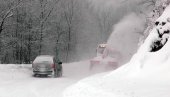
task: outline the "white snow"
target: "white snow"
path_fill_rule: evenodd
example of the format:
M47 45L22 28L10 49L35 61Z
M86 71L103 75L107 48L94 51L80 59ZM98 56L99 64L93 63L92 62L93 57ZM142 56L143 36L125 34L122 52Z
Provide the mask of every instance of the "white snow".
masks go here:
M86 77L92 74L89 70L89 66L90 66L88 59L87 61L84 61L66 64L64 62L63 67L63 77L59 78L47 77L49 78L41 77L33 77L32 74L33 74L32 71L31 64L21 64L23 65L15 64L0 64L0 97L62 97L62 93L66 87L67 87L76 82L84 77Z
M53 63L53 56L47 55L39 55L41 56L37 56L33 62L33 63L37 63L45 61L52 63Z
M161 17L157 19L160 25L155 26L147 38L144 43L133 56L129 62L112 72L107 72L95 75L82 80L78 82L77 81L83 78L95 73L95 72L89 70L89 65L90 67L89 61L84 61L67 64L63 64L64 76L60 78L54 78L50 77L46 78L40 77L32 77L32 71L31 64L25 64L21 65L13 64L0 64L0 97L62 97L62 93L64 90L63 96L66 97L170 97L170 92L169 94L170 86L170 75L169 77L170 71L170 41L165 42L169 37L169 33L164 32L170 30L168 20L170 16L170 6L168 6L165 11ZM142 18L139 25L136 25L138 22L134 20L139 20L139 18L131 18L135 15L133 14L127 17L123 23L125 28L126 26L130 27L130 32L136 33L136 31L141 31L140 25L142 25ZM160 40L162 44L166 44L161 49L156 52L150 52L153 44L155 40ZM115 37L113 33L108 42L111 47L114 41L113 37ZM125 29L117 27L116 31L122 31L120 36L123 35L123 31L129 30L129 29ZM160 30L162 37L159 37L158 29ZM130 39L131 37L121 36L125 39ZM162 25L162 22L166 22L166 25ZM129 25L132 21L133 25ZM66 88L71 85L72 87ZM125 21L129 18L130 20ZM138 36L137 34L133 36ZM122 49L127 49L126 47ZM123 29L123 30L119 30L119 29Z
M43 78L37 77L38 78L32 77L32 71L31 64L15 65L17 64L9 64L3 65L1 63L0 68L0 97L57 97L55 96L60 97L63 95L61 94L64 89L71 84L75 83L77 81L73 79L69 79L65 77L59 78L50 78L52 77L47 78Z
M73 85L65 90L64 95L64 97L170 97L170 92L169 94L170 86L170 75L169 77L170 71L170 41L166 41L168 42L159 50L155 52L150 52L152 48L151 48L155 40L157 40L166 38L168 37L159 38L158 34L157 30L161 30L155 26L147 38L144 43L133 56L129 62L116 70L109 73L102 74L90 77L78 82L77 84ZM161 17L157 19L159 20L157 21L162 21L166 18L170 17L170 6L168 6ZM163 34L166 30L170 30L167 26L162 26L164 30L162 30ZM169 34L165 34L168 36L169 38Z
M69 86L75 83L79 80L83 78L91 75L96 73L98 72L93 70L89 70L90 66L90 61L88 60L84 61L83 61L71 63L64 63L63 66L63 77L59 78L54 78L50 76L46 78L47 77L33 77L32 66L31 64L20 64L22 65L16 64L0 64L0 97L63 97L62 94L63 91ZM102 71L103 70L99 71L102 72Z

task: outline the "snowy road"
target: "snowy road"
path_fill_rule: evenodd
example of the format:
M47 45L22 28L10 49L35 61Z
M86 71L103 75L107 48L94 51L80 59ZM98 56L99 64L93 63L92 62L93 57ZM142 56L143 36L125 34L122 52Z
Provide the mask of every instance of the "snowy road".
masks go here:
M63 64L64 72L64 76L60 78L56 78L48 77L49 78L40 77L34 78L36 77L32 77L31 65L25 66L17 66L12 64L4 65L0 65L0 97L62 97L62 93L65 88L71 85L81 79L90 75L91 75L88 70L89 66L89 62L87 61L83 61L85 62L80 62L68 64Z
M62 92L65 88L71 84L72 84L76 81L64 78L57 79L45 78L27 78L29 79L17 80L5 81L0 84L0 97L61 97L62 93Z

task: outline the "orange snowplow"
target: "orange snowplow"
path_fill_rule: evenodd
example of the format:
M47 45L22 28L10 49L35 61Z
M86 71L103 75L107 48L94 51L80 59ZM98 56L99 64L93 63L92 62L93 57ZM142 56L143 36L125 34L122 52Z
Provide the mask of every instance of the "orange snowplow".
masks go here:
M96 50L96 54L97 56L90 60L90 69L94 69L100 67L104 69L105 70L113 70L119 67L119 64L118 59L120 58L121 54L117 51L110 47L106 44L99 44Z

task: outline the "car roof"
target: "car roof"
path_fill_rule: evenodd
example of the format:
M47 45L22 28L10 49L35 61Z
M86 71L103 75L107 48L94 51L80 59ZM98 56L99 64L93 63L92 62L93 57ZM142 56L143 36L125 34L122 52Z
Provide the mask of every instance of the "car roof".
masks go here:
M33 62L33 63L37 63L46 61L52 63L53 63L53 60L54 56L48 55L40 55L38 56L37 56Z

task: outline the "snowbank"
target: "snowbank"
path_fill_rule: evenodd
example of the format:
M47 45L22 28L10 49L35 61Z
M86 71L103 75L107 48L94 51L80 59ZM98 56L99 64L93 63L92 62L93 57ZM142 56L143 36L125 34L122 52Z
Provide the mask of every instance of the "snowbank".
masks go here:
M136 54L132 57L131 61L118 69L110 73L103 75L98 75L87 78L81 81L67 89L64 93L64 97L170 97L170 92L169 94L170 86L170 75L169 77L170 71L170 49L169 32L170 28L168 19L170 16L170 6L168 6L163 13L160 18L157 19L158 23L152 30L142 46L139 49Z

